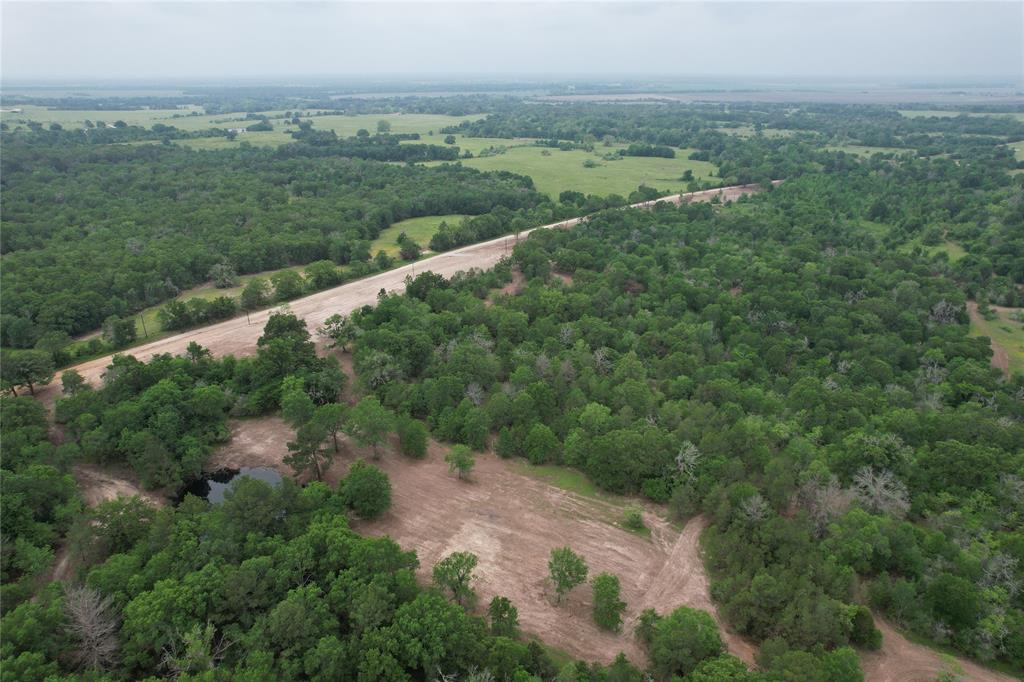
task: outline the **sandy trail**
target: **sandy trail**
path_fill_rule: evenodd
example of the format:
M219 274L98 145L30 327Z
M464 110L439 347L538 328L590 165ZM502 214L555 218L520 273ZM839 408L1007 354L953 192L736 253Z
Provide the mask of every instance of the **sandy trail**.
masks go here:
M1011 682L1014 677L989 669L970 661L945 655L927 647L910 642L889 623L876 616L875 625L884 634L881 650L874 652L861 652L860 661L867 682L933 682L942 671L958 672L965 679L974 682Z
M448 277L463 270L492 268L502 257L510 255L516 239L510 235L446 252L356 281L291 301L285 306L300 318L304 318L310 331L314 333L326 318L336 313L347 314L359 307L376 303L378 291L403 292L405 278L429 271ZM123 351L143 361L162 353L181 354L192 340L208 349L216 356L231 354L245 356L254 353L255 345L270 314L279 308L274 308L250 314L248 318L241 316L219 323L191 330ZM651 208L658 200L675 204L708 201L718 197L725 202L759 191L758 185L742 185L671 196L656 200L634 204L633 208ZM85 379L96 384L113 356L105 356L75 366ZM43 401L53 401L53 395L60 391L60 374L46 386L37 389L37 394ZM578 225L586 217L578 217L523 231L520 238L536 229L565 229Z
M1009 377L1009 356L1007 350L993 339L990 338L990 343L993 354L991 361L991 365L1001 371L1005 377ZM966 305L969 316L972 322L982 328L985 321L978 311L978 305L976 301L967 301Z

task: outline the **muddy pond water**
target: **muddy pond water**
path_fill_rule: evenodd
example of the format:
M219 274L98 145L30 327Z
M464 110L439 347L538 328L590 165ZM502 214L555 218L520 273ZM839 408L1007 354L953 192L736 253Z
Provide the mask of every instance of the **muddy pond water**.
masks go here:
M209 474L192 482L181 491L178 502L188 494L204 499L215 505L223 503L225 498L225 494L234 482L244 477L249 477L266 482L273 487L280 485L282 477L276 470L266 467L244 467L240 469L223 469Z

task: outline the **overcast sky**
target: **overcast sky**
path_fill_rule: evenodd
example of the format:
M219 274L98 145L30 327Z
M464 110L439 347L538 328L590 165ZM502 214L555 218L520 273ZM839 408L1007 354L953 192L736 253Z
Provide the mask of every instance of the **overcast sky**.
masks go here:
M653 74L695 76L810 78L907 77L946 82L971 79L1002 80L1020 84L1024 63L1024 2L718 2L465 2L283 3L215 2L21 2L2 0L2 76L6 82L138 79L146 80L247 77L283 80L303 76L482 74L551 75Z

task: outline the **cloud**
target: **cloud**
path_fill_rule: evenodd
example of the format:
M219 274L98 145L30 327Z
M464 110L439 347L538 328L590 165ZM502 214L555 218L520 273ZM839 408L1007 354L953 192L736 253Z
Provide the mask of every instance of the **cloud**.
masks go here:
M255 78L277 80L310 76L515 74L539 78L555 75L658 74L680 76L843 78L1005 79L1020 83L1024 64L1024 4L1013 2L672 2L378 2L374 3L132 2L4 2L2 6L2 75L4 80L135 80Z

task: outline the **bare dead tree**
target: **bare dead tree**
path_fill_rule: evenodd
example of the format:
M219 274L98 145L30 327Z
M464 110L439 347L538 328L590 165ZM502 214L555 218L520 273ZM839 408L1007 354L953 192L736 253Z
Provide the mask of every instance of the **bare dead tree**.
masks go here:
M691 480L696 477L696 471L700 461L701 455L696 445L688 440L683 442L680 449L675 458L675 462L677 469L684 479Z
M849 509L853 497L851 493L841 487L836 476L830 475L826 480L816 475L806 481L797 492L797 503L808 512L809 517L815 526L816 533L820 538L824 533L829 522L845 513Z
M445 673L441 670L440 666L437 666L434 680L437 682L457 682L458 676L454 673Z
M118 645L117 636L118 620L112 610L112 598L102 596L97 590L83 585L74 585L65 589L64 610L68 620L67 629L77 644L72 653L75 664L85 669L105 670L115 661Z
M769 508L768 504L758 492L742 500L740 504L740 510L750 523L760 523L768 516Z
M931 310L930 319L934 322L941 325L954 323L959 311L959 307L943 299L936 303Z
M546 377L550 374L551 368L551 362L547 355L542 353L537 356L534 364L537 374L542 377Z
M1012 599L1020 590L1021 582L1017 575L1018 560L1010 555L1001 552L993 555L986 561L982 579L982 584L986 587L999 587L1004 588Z
M474 405L479 406L484 402L485 394L479 383L472 382L466 387L465 394L466 396Z
M865 466L855 474L853 481L853 490L857 498L865 508L872 512L889 514L899 517L904 517L910 507L908 489L890 470L875 470Z
M575 331L571 324L566 323L561 326L559 335L562 343L567 346L571 345L573 343L575 336Z
M223 637L217 639L215 626L208 621L204 626L196 624L186 632L173 638L170 643L164 650L161 662L173 678L177 678L186 673L199 673L216 669L217 663L224 657L226 650L234 643Z

